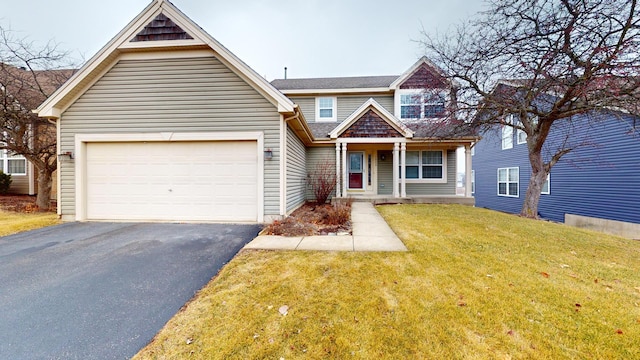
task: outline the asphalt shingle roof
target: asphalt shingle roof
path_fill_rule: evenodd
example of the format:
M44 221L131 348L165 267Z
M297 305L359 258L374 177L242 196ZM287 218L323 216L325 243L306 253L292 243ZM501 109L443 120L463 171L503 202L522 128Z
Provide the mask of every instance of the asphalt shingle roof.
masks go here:
M391 76L373 76L351 77L308 78L290 79L275 79L270 83L279 90L295 90L318 89L338 89L361 88L376 88L389 87L391 83L397 79L397 75Z

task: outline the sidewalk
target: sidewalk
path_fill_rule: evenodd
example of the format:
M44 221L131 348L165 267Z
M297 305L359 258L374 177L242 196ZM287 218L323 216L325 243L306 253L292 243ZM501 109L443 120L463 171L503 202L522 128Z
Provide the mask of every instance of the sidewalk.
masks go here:
M317 236L289 237L265 235L257 237L243 248L245 249L292 250L346 251L408 251L402 242L390 228L371 203L365 202L353 202L351 211L352 235L334 236Z

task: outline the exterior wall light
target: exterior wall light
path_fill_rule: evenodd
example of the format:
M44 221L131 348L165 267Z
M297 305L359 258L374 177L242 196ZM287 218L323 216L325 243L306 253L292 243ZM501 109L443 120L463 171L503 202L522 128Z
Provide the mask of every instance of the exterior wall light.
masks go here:
M59 161L68 161L73 160L73 156L72 152L68 151L67 152L61 153L57 155Z
M269 148L264 151L264 156L265 160L272 160L273 156L273 152L272 149Z

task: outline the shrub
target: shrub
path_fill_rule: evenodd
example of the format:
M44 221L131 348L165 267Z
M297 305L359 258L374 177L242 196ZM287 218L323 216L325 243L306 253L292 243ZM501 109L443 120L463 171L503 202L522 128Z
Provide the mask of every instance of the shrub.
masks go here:
M332 206L327 212L326 219L326 223L332 225L342 225L350 220L351 206L351 202L345 203L337 203Z
M9 174L5 174L4 172L0 171L0 194L7 194L9 190L10 186L12 182L11 175Z
M336 173L335 164L326 159L316 164L314 169L309 175L308 179L316 200L319 204L324 204L327 200L335 188L336 184Z

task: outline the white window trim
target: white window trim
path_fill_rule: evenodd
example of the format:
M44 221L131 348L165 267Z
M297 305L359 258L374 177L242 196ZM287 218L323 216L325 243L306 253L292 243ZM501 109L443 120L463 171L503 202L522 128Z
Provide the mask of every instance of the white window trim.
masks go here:
M526 131L520 130L522 129L517 129L516 134L516 141L518 145L522 144L526 144L527 141L526 140L527 136L525 132ZM524 138L521 142L521 135L523 135L524 133Z
M412 148L405 151L409 152L412 151L416 151L420 153L419 158L419 176L422 176L422 166L425 165L429 166L429 164L422 164L422 151L440 151L442 154L442 178L438 179L425 179L421 178L417 179L411 179L407 178L405 179L406 183L447 183L447 150L427 149L416 149ZM405 173L400 175L406 177L406 168ZM407 166L405 162L405 167ZM415 166L414 164L410 166Z
M399 119L403 121L412 121L426 119L438 119L440 118L425 117L424 108L429 102L424 102L424 94L437 94L442 95L445 100L445 108L450 101L450 97L448 93L443 89L400 89L396 91L394 97L394 115ZM420 108L420 118L401 118L401 109L402 105L401 100L402 95L421 95Z
M505 120L505 124L501 125L501 146L502 150L511 149L513 148L514 141L513 136L513 128L510 124L514 124L514 119L513 115L509 115ZM509 139L510 137L511 142L506 142L505 140Z
M315 104L316 114L315 121L318 122L336 122L337 120L337 97L328 97L324 96L326 97L316 97L315 100ZM333 108L332 109L332 117L330 118L321 118L320 115L320 99L326 99L324 98L328 98L332 99Z
M475 192L475 170L472 170L471 173L471 193L474 194Z
M519 180L520 176L519 167L507 167L505 168L498 168L497 171L496 175L497 175L496 181L497 189L496 187L497 195L503 197L508 197L519 198L520 190L519 185L520 181ZM507 186L507 194L500 194L499 188L500 180L499 182L500 176L499 177L500 170L504 170L506 169L507 171L507 178L506 182ZM508 194L509 190L509 184L511 183L517 183L518 185L518 195L512 195ZM509 172L513 169L517 169L518 171L518 178L517 182L509 181Z
M27 172L28 162L24 156L20 155L9 156L8 150L4 149L5 150L0 150L0 169L3 173L8 174L12 176L26 176ZM20 160L24 161L25 165L25 172L19 173L11 173L7 170L9 170L9 160Z
M551 185L550 178L550 174L548 174L546 179L545 181L547 184L547 190L546 192L541 189L541 194L544 195L550 195L550 189ZM544 185L543 183L543 187L544 189Z

